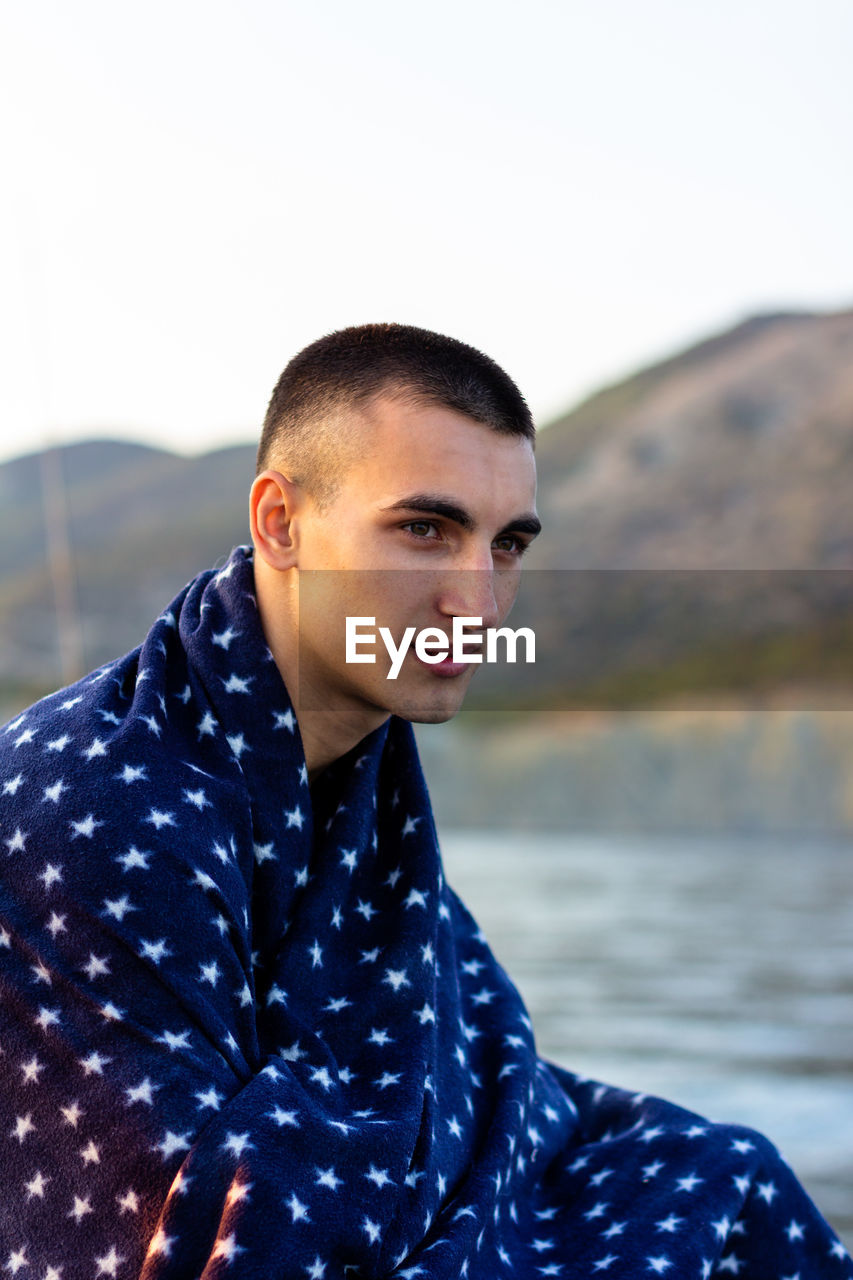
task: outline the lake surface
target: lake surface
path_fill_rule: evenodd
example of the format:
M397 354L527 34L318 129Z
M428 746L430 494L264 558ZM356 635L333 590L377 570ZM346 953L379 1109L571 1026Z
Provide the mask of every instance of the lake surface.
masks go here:
M715 1119L747 1124L765 1132L778 1147L853 1252L853 844L682 838L627 838L452 832L442 838L447 878L480 922L496 954L520 988L533 1019L540 1053L574 1070L614 1084L661 1095Z

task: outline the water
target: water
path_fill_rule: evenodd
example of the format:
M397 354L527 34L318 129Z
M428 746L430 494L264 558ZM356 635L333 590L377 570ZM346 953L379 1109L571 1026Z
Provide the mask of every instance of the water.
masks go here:
M588 837L533 834L451 833L442 838L447 878L473 912L528 1004L542 1055L598 1079L667 1097L714 1119L748 1124L770 1135L852 1252L853 1242L853 845L744 840Z

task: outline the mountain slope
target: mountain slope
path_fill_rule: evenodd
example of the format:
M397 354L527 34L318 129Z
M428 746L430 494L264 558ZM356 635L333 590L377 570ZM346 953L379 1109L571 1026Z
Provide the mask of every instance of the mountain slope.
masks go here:
M540 505L547 530L530 563L565 568L812 568L853 567L853 311L828 315L782 314L758 317L600 392L543 432L539 440Z
M88 441L59 449L73 558L73 574L83 633L83 666L88 669L135 645L153 618L193 574L225 557L235 543L248 541L247 495L254 469L254 447L237 446L194 458L179 457L164 451L111 441ZM0 683L24 683L30 688L50 688L60 677L52 583L46 555L41 460L35 455L0 466Z

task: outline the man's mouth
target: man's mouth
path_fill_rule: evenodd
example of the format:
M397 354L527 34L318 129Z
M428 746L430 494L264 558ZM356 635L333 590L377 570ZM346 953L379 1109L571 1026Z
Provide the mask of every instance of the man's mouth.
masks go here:
M470 662L454 662L449 655L436 663L427 663L415 655L418 662L429 671L441 678L451 678L456 677L468 671L474 665Z
M448 636L445 647L449 652L437 662L427 662L412 649L416 661L440 678L454 678L469 672L482 661L482 645L483 637L475 632L465 632L465 642L468 646L468 654L458 660L454 660L452 641Z

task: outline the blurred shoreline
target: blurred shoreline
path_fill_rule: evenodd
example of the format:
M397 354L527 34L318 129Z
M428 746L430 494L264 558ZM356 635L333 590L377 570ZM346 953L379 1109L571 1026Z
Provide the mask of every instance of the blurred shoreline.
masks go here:
M617 713L542 713L535 717L482 713L451 725L415 727L439 827L508 829L518 831L719 833L853 838L853 709L766 709L713 705Z

